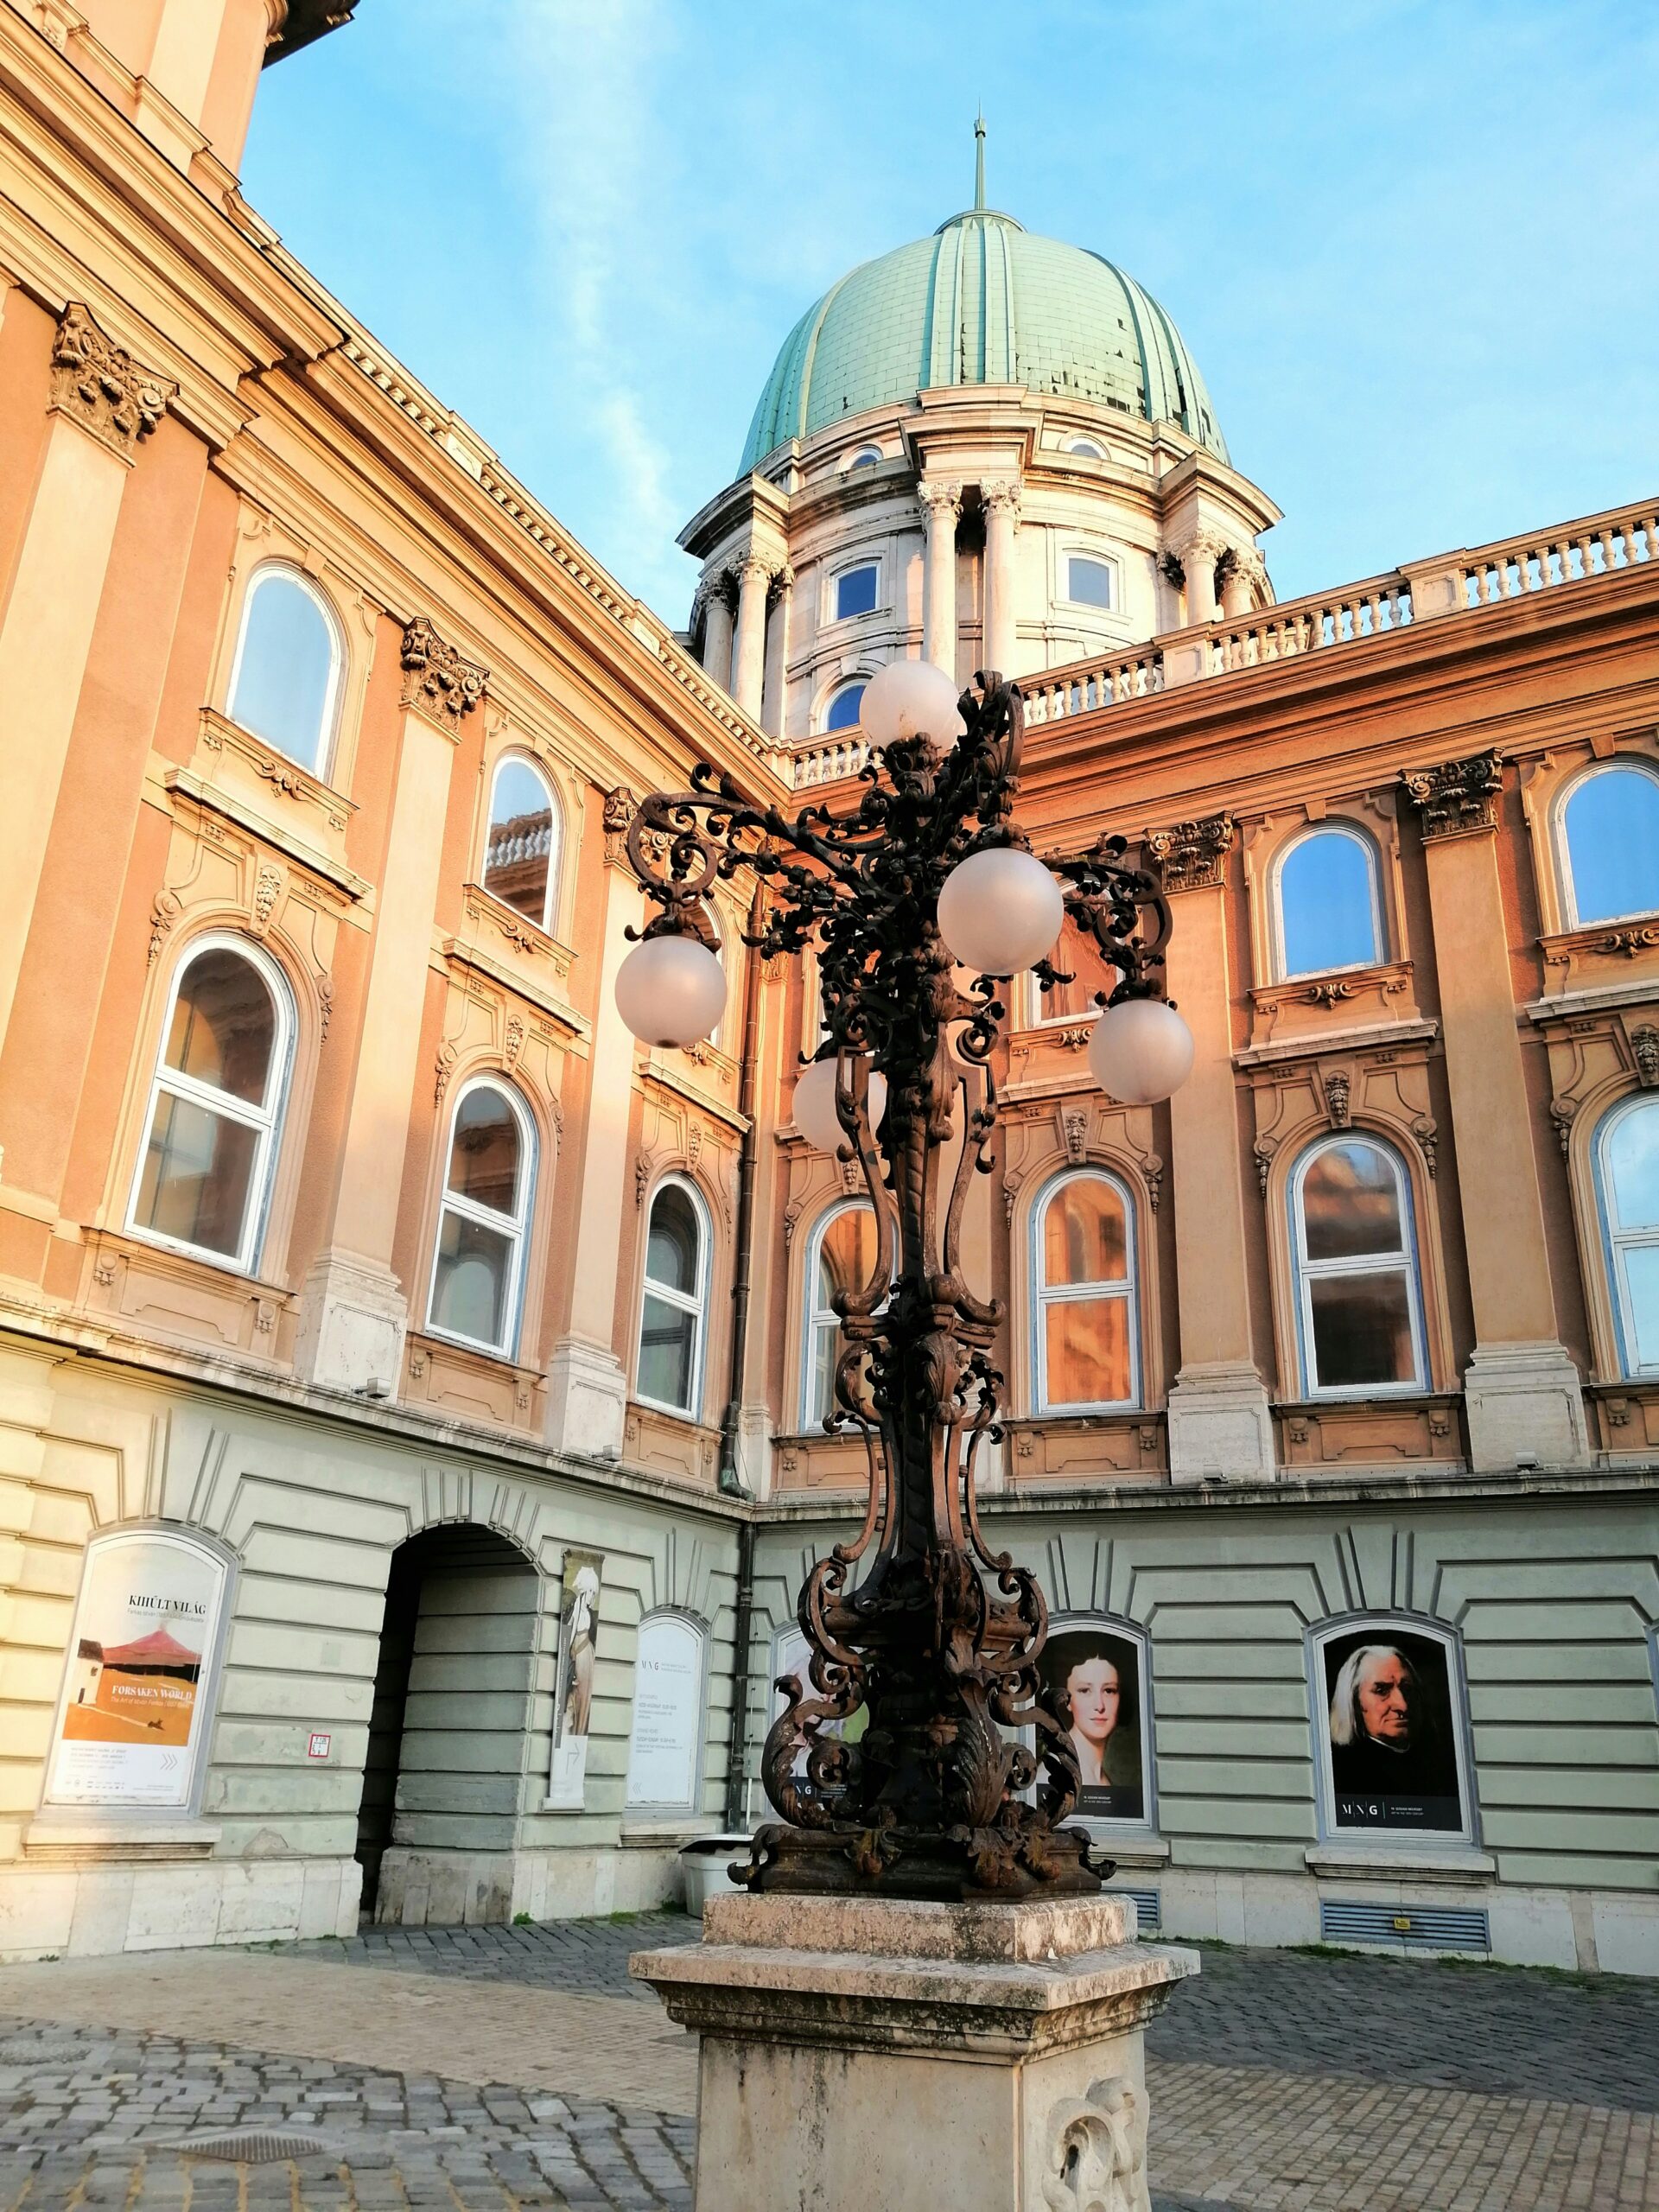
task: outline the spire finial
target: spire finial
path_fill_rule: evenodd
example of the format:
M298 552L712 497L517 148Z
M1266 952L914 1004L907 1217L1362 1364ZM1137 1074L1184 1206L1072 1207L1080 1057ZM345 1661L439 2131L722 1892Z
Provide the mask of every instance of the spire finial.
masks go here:
M986 125L982 111L977 113L975 125L976 146L976 190L974 206L976 211L985 210L987 204L985 192L985 151Z

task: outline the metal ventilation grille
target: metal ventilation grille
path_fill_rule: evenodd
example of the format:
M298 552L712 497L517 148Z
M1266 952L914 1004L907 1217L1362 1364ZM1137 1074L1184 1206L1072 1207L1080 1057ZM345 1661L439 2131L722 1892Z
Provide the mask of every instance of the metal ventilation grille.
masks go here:
M1155 1889L1141 1889L1115 1885L1106 1894L1125 1897L1134 1901L1136 1906L1139 1931L1143 1934L1158 1932L1161 1927L1160 1892Z
M183 2155L256 2164L313 2157L331 2148L322 2137L296 2129L253 2128L201 2134L175 2139L166 2146Z
M1334 1943L1360 1943L1491 1953L1489 1913L1484 1909L1393 1905L1339 1901L1320 1902L1320 1940Z

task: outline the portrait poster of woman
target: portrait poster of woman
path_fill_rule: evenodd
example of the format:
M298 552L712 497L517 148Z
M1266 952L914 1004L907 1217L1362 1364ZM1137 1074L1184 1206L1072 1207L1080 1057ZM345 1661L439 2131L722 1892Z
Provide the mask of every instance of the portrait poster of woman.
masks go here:
M1071 1739L1077 1756L1082 1783L1076 1812L1085 1818L1140 1822L1146 1821L1148 1796L1143 1760L1141 1651L1136 1639L1107 1624L1067 1621L1052 1628L1039 1665L1045 1687L1065 1690L1071 1703Z
M1469 1824L1458 1758L1453 1681L1449 1646L1440 1639L1382 1619L1325 1637L1319 1648L1323 1694L1321 1711L1332 1789L1332 1816L1337 1828L1465 1834Z

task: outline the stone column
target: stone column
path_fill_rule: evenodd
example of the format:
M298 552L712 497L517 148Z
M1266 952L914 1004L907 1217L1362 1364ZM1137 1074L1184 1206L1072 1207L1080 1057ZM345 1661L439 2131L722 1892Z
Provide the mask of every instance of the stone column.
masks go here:
M728 692L733 687L733 652L734 631L728 580L723 572L708 581L702 663L706 673Z
M758 720L761 708L764 667L766 616L770 575L766 563L753 554L744 561L739 571L739 600L734 657L732 695L747 714Z
M1186 621L1190 626L1214 621L1218 613L1215 569L1221 556L1228 550L1224 540L1217 532L1207 529L1198 531L1179 554L1185 578Z
M777 571L773 580L775 592L767 627L761 715L762 729L775 738L783 735L786 712L787 671L794 572L786 563Z
M1473 1469L1513 1468L1521 1456L1548 1467L1584 1464L1589 1455L1580 1377L1558 1335L1535 1152L1517 1025L1495 836L1502 771L1496 753L1487 753L1405 775L1406 790L1417 806L1424 843L1439 979L1443 1037L1476 1340L1464 1382Z
M645 900L626 855L624 841L637 804L632 792L619 785L606 796L602 820L606 837L605 907L575 1232L568 1267L572 1300L567 1327L552 1351L548 1369L546 1440L552 1448L584 1458L615 1460L621 1457L629 1382L614 1344L617 1286L625 1206L631 1202L629 1135L633 1090L634 1041L615 1006L615 974L632 947L626 931L642 925Z
M987 482L981 486L986 517L986 583L985 634L986 666L1007 675L1011 672L1016 645L1016 613L1014 584L1014 541L1018 524L1020 490L1019 479Z
M0 696L7 735L0 746L0 822L5 825L4 896L0 899L0 1041L3 1041L44 861L124 491L141 442L156 428L177 387L142 368L101 330L84 307L72 302L59 321L52 359L49 432L0 625Z
M378 1380L397 1387L408 1319L407 1300L391 1264L421 1037L453 760L464 720L483 697L488 671L467 660L421 617L405 627L402 648L404 715L396 786L376 908L373 939L329 1242L307 1270L295 1361L302 1376L336 1390L360 1390Z
M957 530L962 505L962 486L958 483L923 479L918 486L918 498L925 511L925 537L923 658L943 670L955 683L957 678Z
M1174 906L1166 972L1166 989L1192 1030L1197 1051L1192 1074L1169 1102L1181 1363L1167 1405L1171 1480L1191 1483L1208 1475L1268 1482L1276 1474L1268 1395L1254 1358L1243 1222L1246 1199L1240 1149L1228 970L1224 868L1236 828L1225 813L1155 834L1149 841Z
M842 2208L950 2207L951 2212L1149 2212L1143 2027L1200 1962L1193 1952L1138 1943L1132 1901L1103 1895L967 1904L780 1893L709 1899L700 1942L633 1957L629 1972L655 1986L671 2018L700 2037L696 2212L842 2212Z

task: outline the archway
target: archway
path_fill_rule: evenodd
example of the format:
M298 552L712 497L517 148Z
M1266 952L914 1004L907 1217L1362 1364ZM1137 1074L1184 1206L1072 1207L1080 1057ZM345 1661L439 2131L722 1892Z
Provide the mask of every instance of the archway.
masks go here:
M516 1836L540 1600L540 1575L524 1555L496 1533L472 1523L450 1523L426 1531L399 1546L392 1557L381 1635L358 1826L356 1855L364 1870L361 1910L375 1916L383 1859L392 1846L441 1853L511 1851Z

